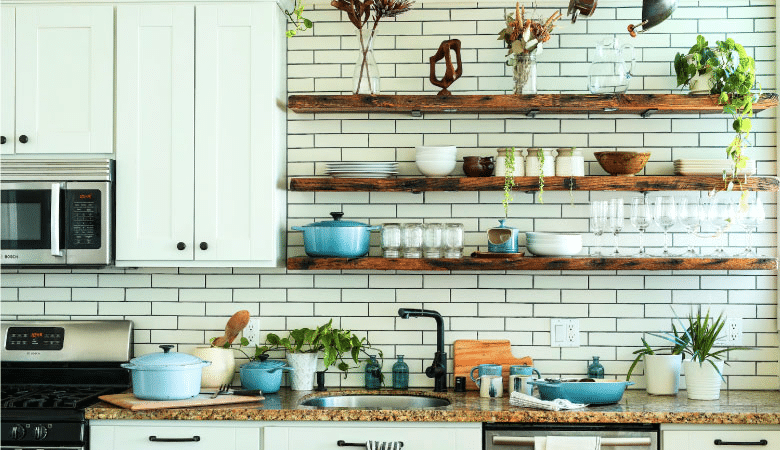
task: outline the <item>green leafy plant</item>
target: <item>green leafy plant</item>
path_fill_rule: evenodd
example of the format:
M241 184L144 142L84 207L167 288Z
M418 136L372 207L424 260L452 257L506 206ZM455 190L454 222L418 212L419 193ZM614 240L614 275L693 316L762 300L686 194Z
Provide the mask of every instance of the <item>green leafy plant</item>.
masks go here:
M504 209L505 217L508 217L508 207L510 202L514 200L512 194L512 190L515 185L514 177L515 163L515 148L513 147L505 149L506 154L504 163L505 167L504 192L504 197L502 202Z
M757 100L760 90L752 92L756 84L754 59L748 55L743 46L729 38L724 41L716 41L716 48L711 48L703 36L699 35L696 43L687 54L677 53L674 63L678 86L690 86L691 80L696 76L712 72L713 82L710 93L718 96L718 103L723 106L723 111L732 116L732 127L736 135L727 148L727 155L735 163L732 177L736 178L737 171L745 167L747 158L742 152L747 146L747 139L751 130L752 105Z
M543 199L544 187L544 166L545 158L543 149L537 149L537 154L539 161L540 168L539 177L539 199L540 203L544 203Z
M283 10L284 14L288 17L288 20L293 24L294 28L286 31L285 33L288 38L295 36L299 32L312 28L313 24L310 19L303 17L303 13L305 5L303 0L295 0L293 5L294 7L292 11L287 10Z
M673 344L671 347L661 347L653 349L647 342L644 337L641 339L643 347L633 352L634 355L637 355L631 365L628 371L626 381L629 381L634 369L642 358L647 355L654 355L660 351L667 352L671 355L682 355L688 339L687 334L679 332L674 324L672 324L672 333L660 335L655 333L649 333L649 334L671 340Z

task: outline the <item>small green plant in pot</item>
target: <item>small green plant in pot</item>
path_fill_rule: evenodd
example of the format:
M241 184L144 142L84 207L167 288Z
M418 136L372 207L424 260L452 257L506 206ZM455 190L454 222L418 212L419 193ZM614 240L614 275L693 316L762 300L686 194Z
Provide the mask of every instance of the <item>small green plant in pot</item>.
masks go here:
M673 323L672 325L672 333L660 336L655 333L648 333L666 339L670 337L673 341L673 345L669 347L652 348L645 339L641 338L643 347L633 352L636 357L629 369L626 380L629 381L633 372L640 360L644 359L646 386L648 394L655 395L674 395L678 392L684 345L688 336L679 332Z

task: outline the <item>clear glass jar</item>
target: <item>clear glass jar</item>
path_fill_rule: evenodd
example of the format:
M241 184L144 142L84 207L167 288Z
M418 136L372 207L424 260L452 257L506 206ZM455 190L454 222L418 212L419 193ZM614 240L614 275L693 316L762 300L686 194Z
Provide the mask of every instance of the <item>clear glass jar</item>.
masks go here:
M403 361L404 355L398 355L398 359L392 368L393 389L408 389L409 373L409 368L407 364Z
M383 256L387 258L396 258L400 257L401 243L401 226L397 223L388 223L383 225L381 232L381 245L383 252Z
M588 367L588 378L599 379L604 379L604 367L600 364L598 356L593 356L593 361Z
M512 148L498 148L495 166L495 176L499 176L503 177L506 176L506 155ZM522 149L515 149L514 160L514 167L513 176L525 176L525 164Z
M382 375L381 371L381 367L376 359L376 356L370 355L369 360L366 364L364 374L365 372L364 385L365 389L379 389L381 385L381 379Z
M402 258L421 258L423 249L423 228L422 224L416 223L408 223L402 225L401 232L401 236Z
M447 223L444 227L443 237L444 243L444 258L462 258L464 245L464 231L463 224L459 223Z
M443 227L441 223L428 223L423 225L423 256L426 258L441 258L443 253L442 242Z
M378 66L375 59L373 45L376 38L376 29L372 30L364 28L360 30L356 30L356 34L358 42L358 57L353 71L352 84L354 94L368 94L375 95L380 93L380 76Z
M516 55L516 61L513 67L514 93L518 95L528 95L537 93L537 77L536 56L535 51L531 53L525 53Z

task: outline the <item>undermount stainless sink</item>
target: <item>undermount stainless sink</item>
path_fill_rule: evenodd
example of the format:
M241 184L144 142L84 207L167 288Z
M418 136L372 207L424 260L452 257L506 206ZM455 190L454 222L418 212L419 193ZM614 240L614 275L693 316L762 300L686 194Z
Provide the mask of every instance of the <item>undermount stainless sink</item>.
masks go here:
M450 405L450 401L446 399L442 398L422 396L402 395L333 395L335 396L317 397L308 399L299 403L304 406L343 408L389 409L414 409L440 407Z

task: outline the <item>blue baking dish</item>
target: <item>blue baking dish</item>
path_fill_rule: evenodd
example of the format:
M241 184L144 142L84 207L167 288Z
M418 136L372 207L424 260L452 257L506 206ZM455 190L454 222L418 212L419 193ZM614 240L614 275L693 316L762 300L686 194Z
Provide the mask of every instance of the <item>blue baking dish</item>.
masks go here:
M616 403L621 400L626 387L635 383L615 380L598 380L592 381L568 380L548 380L536 380L530 381L527 383L537 386L541 400L554 400L560 398L568 400L574 403L583 403L592 405L609 404Z

